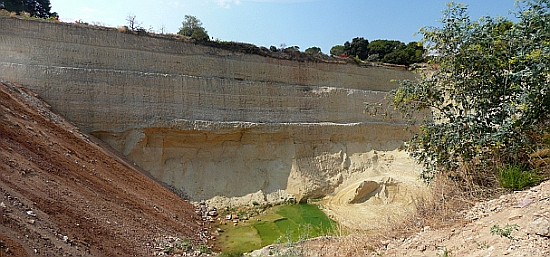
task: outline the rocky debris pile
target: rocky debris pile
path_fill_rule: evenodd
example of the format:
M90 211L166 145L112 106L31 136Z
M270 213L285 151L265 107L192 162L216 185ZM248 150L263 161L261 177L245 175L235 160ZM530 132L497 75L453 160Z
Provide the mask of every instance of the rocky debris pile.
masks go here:
M516 191L510 194L500 196L499 198L483 202L476 203L471 209L463 212L464 217L469 220L473 221L501 212L506 209L524 209L529 207L532 205L540 205L540 208L536 208L535 212L528 214L533 216L532 220L529 225L529 230L534 231L540 231L540 235L550 237L550 190L544 190L545 185L547 187L548 182L545 184L522 191ZM524 217L522 213L508 217L509 221L517 220ZM547 227L543 227L545 223Z
M193 245L190 239L186 238L182 239L178 237L170 236L164 236L154 239L152 247L155 251L154 256L173 256L177 257L198 256L212 256L213 253L210 246L205 245Z
M201 200L199 203L195 203L195 213L200 216L201 216L203 221L214 222L214 218L216 218L219 214L216 207L212 206L213 207L209 207L205 200Z

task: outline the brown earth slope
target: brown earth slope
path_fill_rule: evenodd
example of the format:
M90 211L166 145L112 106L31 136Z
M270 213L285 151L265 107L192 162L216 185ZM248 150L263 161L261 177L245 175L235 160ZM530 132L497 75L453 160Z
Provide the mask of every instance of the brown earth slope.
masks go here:
M146 176L119 157L114 157L105 146L52 112L47 105L30 92L17 85L0 80L0 256L138 256L151 255L162 250L164 241L176 238L187 238L197 245L206 243L200 219L193 211L193 206Z

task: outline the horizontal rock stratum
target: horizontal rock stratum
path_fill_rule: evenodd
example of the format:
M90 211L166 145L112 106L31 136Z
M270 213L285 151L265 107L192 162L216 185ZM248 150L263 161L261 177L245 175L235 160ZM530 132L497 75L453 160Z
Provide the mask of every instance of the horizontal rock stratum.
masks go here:
M51 105L53 109L81 128L105 141L156 177L194 200L206 199L216 205L245 204L254 201L276 202L290 197L300 199L335 195L344 189L352 194L357 191L347 188L372 180L381 185L391 180L393 189L401 181L409 181L416 186L414 178L417 167L403 153L396 151L411 134L405 131L405 122L392 112L385 99L387 92L397 86L391 79L414 79L414 74L405 70L383 67L365 67L335 62L300 62L240 53L164 37L136 35L106 28L4 17L0 17L0 78L26 85ZM364 111L366 101L382 115L370 115ZM361 201L346 204L366 204L369 196Z

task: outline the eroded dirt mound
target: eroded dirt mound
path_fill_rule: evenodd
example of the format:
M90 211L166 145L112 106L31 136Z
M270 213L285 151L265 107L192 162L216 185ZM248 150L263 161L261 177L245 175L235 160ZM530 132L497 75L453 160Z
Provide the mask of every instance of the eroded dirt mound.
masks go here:
M17 85L0 80L0 256L32 256L36 255L55 256L149 256L162 250L167 239L187 238L198 245L207 244L200 218L194 213L192 205L163 187L137 169L93 138L50 111L48 106L31 93Z

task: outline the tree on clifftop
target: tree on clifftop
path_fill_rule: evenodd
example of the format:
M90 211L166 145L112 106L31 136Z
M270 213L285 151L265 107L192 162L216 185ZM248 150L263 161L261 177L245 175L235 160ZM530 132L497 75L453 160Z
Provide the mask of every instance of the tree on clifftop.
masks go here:
M364 60L369 56L369 41L366 39L362 37L355 37L357 38L353 38L351 44L349 41L345 42L344 47L344 49L347 54L352 57L356 57L356 55L359 59Z
M32 16L43 18L47 18L52 16L56 16L56 13L51 13L50 0L0 0L0 7L3 3L5 9L11 12L15 12L19 14L24 11L28 13Z
M334 56L338 56L344 54L345 54L345 47L342 45L337 45L333 46L330 50L330 54Z
M403 81L395 92L393 101L395 106L406 113L420 110L429 111L432 115L422 122L418 134L406 145L412 156L425 166L424 177L430 178L439 173L452 174L454 179L476 176L478 185L494 185L494 177L499 175L495 171L506 165L531 165L529 155L538 150L536 143L550 133L550 0L520 0L517 5L522 8L517 12L517 23L501 18L486 17L473 21L468 17L466 5L450 3L442 18L442 27L421 29L428 52L433 53L433 70L428 74L422 74L420 81Z
M189 15L185 15L185 18L179 31L178 34L194 38L195 39L201 41L208 41L209 39L207 32L203 26L202 23L197 17Z
M321 48L314 46L313 47L307 48L305 51L306 53L315 54L321 53Z

